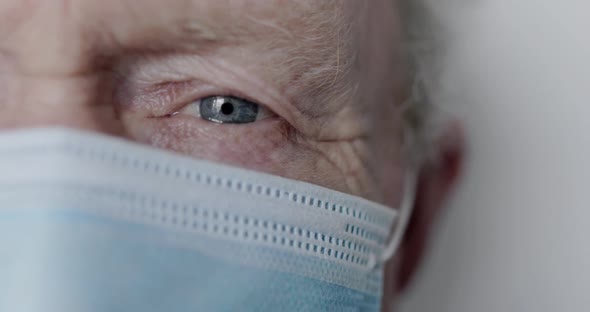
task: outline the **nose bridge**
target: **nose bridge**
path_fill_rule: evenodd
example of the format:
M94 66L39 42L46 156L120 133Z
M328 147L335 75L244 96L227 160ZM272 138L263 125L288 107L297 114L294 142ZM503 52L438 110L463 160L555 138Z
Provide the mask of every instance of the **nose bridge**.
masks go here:
M23 128L55 126L84 129L118 135L122 135L122 127L110 99L108 86L105 86L101 77L92 75L75 77L39 76L24 75L16 78L9 96L5 103L0 103L0 129L15 128Z
M25 111L29 111L36 114L57 115L68 115L70 111L76 110L79 111L96 106L96 89L100 78L92 76L64 76L50 75L46 76L40 75L23 75L17 78L19 82L16 87L14 102L7 105L16 108L21 108Z

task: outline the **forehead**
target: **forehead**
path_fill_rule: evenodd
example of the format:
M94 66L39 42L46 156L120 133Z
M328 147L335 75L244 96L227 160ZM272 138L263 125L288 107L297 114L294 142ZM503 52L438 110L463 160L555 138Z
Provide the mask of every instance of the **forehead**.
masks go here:
M156 34L166 33L170 35L177 33L189 31L195 35L207 40L226 39L230 37L234 39L249 35L259 35L272 29L285 34L299 30L319 30L326 27L331 22L337 22L336 16L341 16L349 1L329 0L320 1L306 0L139 0L48 0L44 1L34 0L2 0L0 4L0 32L6 33L24 23L39 19L51 23L76 26L84 28L93 27L89 31L100 31L114 34L122 39L139 35L140 32L152 32ZM313 21L315 27L308 27L302 20L309 22Z

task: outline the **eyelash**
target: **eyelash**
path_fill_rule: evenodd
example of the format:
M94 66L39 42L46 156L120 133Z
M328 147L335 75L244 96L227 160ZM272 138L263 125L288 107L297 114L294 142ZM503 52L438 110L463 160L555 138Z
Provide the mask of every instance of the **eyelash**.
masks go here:
M275 116L276 115L263 105L241 98L232 96L225 96L215 95L198 99L184 106L177 114L193 115L204 120L222 124L248 124L261 121Z
M170 82L157 84L148 89L152 89L137 97L133 102L138 102L132 106L144 106L147 98L151 105L150 109L152 112L149 117L153 118L170 117L176 115L186 107L204 99L216 96L231 97L245 100L256 104L276 117L276 113L266 105L238 91L231 89L215 87L208 85L202 85L201 83L192 81L181 81L179 82Z

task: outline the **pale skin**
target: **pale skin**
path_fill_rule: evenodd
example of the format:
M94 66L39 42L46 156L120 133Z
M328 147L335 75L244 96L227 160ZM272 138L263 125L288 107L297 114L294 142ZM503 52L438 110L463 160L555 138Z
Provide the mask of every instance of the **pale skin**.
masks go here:
M396 207L400 202L406 165L401 148L400 104L405 94L404 72L400 55L399 14L395 1L297 0L166 0L0 0L0 130L49 126L62 126L90 130L126 138L188 155L313 183ZM383 309L390 307L418 261L429 225L456 178L461 156L460 133L455 126L441 134L437 150L440 160L421 169L418 197L410 229L400 251L388 266ZM198 100L211 96L230 96L251 101L259 108L256 121L240 124L218 123L203 119L193 110Z

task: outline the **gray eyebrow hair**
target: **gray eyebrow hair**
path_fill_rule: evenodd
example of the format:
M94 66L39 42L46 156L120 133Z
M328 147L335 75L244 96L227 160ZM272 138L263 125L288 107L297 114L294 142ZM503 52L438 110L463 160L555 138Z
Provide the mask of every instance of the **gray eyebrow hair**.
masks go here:
M299 20L301 27L306 30L305 34L294 34L278 25L266 24L281 33L293 43L295 47L287 48L292 56L281 64L276 64L294 72L294 78L290 83L302 89L299 96L303 98L300 102L301 110L307 117L314 118L324 114L322 104L341 98L351 97L357 91L351 80L345 79L354 71L354 65L358 62L355 37L353 33L352 16L348 16L343 5L344 1L332 0L326 0L322 2L322 9L317 9ZM314 7L309 3L304 1L309 8Z
M329 21L329 15L321 14L316 14L330 10L334 12L341 8L346 1L338 0L290 0L289 5L276 8L274 3L282 1L264 0L259 0L254 4L250 5L238 12L231 10L223 10L226 18L230 18L230 22L220 22L214 19L204 23L199 21L204 19L186 19L180 23L181 29L189 33L197 34L199 38L208 39L220 39L220 35L213 30L216 30L223 33L223 36L228 36L234 39L238 36L245 35L255 36L262 30L267 30L274 31L288 37L293 38L293 33L286 28L280 25L280 22L286 20L295 20L303 22L311 21L315 24L319 24L321 20ZM261 7L263 12L267 5L272 6L272 15L265 15L259 16L256 14L266 14L252 8ZM195 5L195 1L199 2L199 0L187 0L187 10L199 10L198 5ZM210 11L200 17L206 16L209 17ZM322 16L323 18L317 20L316 16ZM249 22L246 24L240 22L240 20Z
M182 23L178 27L179 32L183 35L189 38L194 38L200 40L209 41L213 42L219 40L219 34L215 33L210 27L206 27L203 23L200 23L196 20L189 20Z

